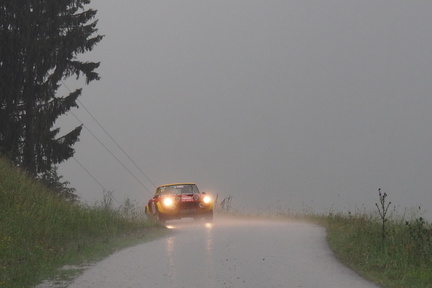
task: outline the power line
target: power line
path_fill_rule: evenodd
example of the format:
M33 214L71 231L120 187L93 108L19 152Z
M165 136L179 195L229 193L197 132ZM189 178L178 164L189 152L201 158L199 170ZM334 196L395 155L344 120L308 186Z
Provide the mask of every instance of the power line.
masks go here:
M105 191L106 190L105 188L93 175L73 156L72 156L73 158L82 169L86 172L87 172L88 175Z
M76 161L79 166L97 183L103 190L103 194L111 192L112 193L108 196L112 199L118 204L120 205L120 204L116 198L114 196L111 191L107 190L95 177L93 174L88 171L82 163L81 163L73 156L72 158Z
M79 119L71 110L70 112L83 126L105 149L131 176L138 182L151 194L152 194L150 190L126 167L109 149L91 130L79 120Z
M97 120L89 110L77 99L77 101L87 112L99 126L108 136L116 145L124 154L134 165L143 175L156 189L156 186L151 180L143 171L135 162L125 151L118 143Z
M150 179L125 151L118 143L99 122L87 108L78 100L77 101L100 127L116 145L129 160L144 176L155 188L156 186ZM83 122L71 111L69 111L86 129L109 153L137 182L139 182L152 196L152 192L124 165L108 148ZM100 182L96 180L96 178L79 162L74 158L77 163L90 175L93 180L97 183L105 190L106 190ZM62 81L61 81L67 90L71 92L68 86Z

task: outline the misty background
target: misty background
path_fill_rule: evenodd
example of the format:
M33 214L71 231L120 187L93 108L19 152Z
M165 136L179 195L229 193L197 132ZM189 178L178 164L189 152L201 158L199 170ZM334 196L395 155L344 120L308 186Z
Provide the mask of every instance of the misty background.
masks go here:
M102 79L87 86L81 82L67 81L69 89L83 87L80 109L76 109L59 123L65 130L83 123L85 127L77 144L75 158L97 179L98 183L72 158L60 166L60 174L74 186L82 201L89 203L102 200L104 189L111 191L119 205L127 198L143 205L150 198L155 185L187 181L196 182L201 190L223 197L233 195L233 208L260 211L358 212L376 210L375 204L378 200L378 188L385 192L399 214L415 212L432 219L432 96L432 32L432 1L358 1L250 0L192 1L92 0L90 7L97 10L99 33L106 36L95 49L83 57L102 63L98 71ZM146 175L137 170L91 117L96 119L122 147ZM128 168L139 179L141 184L113 158L91 134L96 135Z

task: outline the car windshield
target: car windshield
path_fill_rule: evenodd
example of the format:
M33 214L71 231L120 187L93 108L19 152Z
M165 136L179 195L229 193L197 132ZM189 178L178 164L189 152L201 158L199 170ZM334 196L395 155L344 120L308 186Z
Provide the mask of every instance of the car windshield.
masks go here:
M178 184L180 185L164 186L160 188L161 195L167 195L172 194L170 195L185 194L199 194L199 191L196 185L184 184Z

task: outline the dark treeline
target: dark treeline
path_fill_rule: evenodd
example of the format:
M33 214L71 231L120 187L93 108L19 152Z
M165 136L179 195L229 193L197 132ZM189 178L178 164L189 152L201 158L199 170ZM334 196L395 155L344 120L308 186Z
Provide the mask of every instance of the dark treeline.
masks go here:
M67 95L56 95L63 80L72 76L85 78L87 84L94 80L99 80L99 75L94 71L99 67L99 63L78 61L77 56L93 49L103 36L97 34L96 10L84 8L91 0L1 0L0 5L0 153L9 159L17 166L38 178L56 182L57 175L52 175L56 165L73 156L74 152L73 145L78 141L82 127L80 126L60 136L60 128L53 127L57 118L77 106L76 100L81 94L81 89L73 90Z

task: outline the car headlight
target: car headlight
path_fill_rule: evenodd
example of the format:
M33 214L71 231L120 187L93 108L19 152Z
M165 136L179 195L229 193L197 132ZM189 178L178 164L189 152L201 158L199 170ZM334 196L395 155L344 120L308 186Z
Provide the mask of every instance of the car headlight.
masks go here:
M207 196L206 195L203 199L203 201L206 205L207 204L211 202L211 197Z
M174 202L172 198L165 198L163 201L164 206L170 207L171 206L175 203Z

